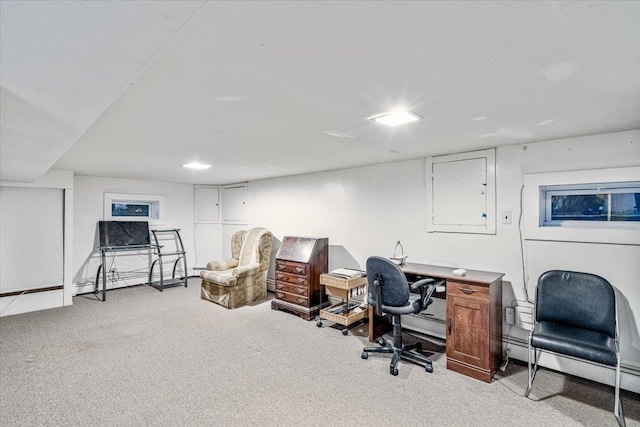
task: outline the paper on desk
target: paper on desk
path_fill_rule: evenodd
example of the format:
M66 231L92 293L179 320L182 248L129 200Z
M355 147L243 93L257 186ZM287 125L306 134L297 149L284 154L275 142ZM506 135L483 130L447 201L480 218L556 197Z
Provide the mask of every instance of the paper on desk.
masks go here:
M339 269L332 270L331 273L332 274L343 276L348 278L352 278L361 277L364 273L361 271L343 268L337 268Z

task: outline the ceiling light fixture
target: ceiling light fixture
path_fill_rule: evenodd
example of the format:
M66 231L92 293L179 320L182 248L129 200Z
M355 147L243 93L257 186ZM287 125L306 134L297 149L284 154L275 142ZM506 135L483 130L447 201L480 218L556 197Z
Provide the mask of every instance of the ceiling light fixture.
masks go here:
M537 126L545 126L549 124L550 124L556 120L548 119L550 120L545 120L538 123L537 122Z
M210 168L212 166L209 164L202 164L196 161L192 162L191 163L182 165L183 167L188 168L201 170Z
M368 119L391 127L406 123L413 122L419 120L421 116L411 111L392 111L394 112L389 112L368 118Z
M475 117L470 120L474 121L482 121L487 120L487 117L485 116L477 116L479 117Z

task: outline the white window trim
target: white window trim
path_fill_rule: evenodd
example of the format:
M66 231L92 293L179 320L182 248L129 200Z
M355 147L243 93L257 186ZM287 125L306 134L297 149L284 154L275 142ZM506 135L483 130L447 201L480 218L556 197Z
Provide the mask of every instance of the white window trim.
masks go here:
M594 228L618 228L629 229L640 228L640 222L610 221L566 220L556 220L550 219L552 215L552 205L551 198L554 196L571 195L614 194L627 193L630 189L637 193L640 187L640 182L626 182L622 183L592 183L580 185L562 186L557 185L540 187L540 196L541 198L539 222L541 226L554 226L571 227ZM609 208L611 207L609 199L608 204Z
M144 195L136 194L114 193L104 193L104 220L127 221L148 221L150 225L159 225L164 224L164 215L165 197L160 195ZM119 203L117 202L125 203L129 202L138 203L148 203L150 206L150 216L112 216L112 203Z
M448 232L478 234L496 234L496 179L495 156L495 148L478 151L426 158L426 214L427 212L426 225L427 232ZM486 224L483 226L459 225L438 225L433 223L433 164L473 159L486 158L487 169L486 186Z
M582 221L574 221L578 226L563 227L543 225L540 214L544 208L544 196L541 192L541 188L552 186L565 186L595 183L620 183L640 181L640 167L633 167L562 172L524 175L523 212L523 236L527 240L559 241L640 245L640 227L625 228L597 223L586 224Z

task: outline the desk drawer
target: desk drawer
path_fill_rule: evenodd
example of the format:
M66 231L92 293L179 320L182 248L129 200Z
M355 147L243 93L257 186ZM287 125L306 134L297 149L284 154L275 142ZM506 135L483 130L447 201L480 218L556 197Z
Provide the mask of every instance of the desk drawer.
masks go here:
M308 297L308 286L301 286L280 281L276 281L275 290L289 293L305 297Z
M303 263L299 263L288 261L279 260L276 260L276 264L275 268L276 272L281 272L297 274L302 275L307 275L307 269L308 265Z
M448 280L446 286L446 290L447 296L458 296L477 300L482 301L488 301L490 296L489 291L489 287L485 286L474 285L462 282L458 282L453 280Z
M309 307L309 299L305 297L276 290L275 295L277 299L289 302L290 303L295 304L300 306Z
M276 272L275 277L276 281L281 281L303 286L307 286L309 282L308 281L307 277L299 275L286 273Z

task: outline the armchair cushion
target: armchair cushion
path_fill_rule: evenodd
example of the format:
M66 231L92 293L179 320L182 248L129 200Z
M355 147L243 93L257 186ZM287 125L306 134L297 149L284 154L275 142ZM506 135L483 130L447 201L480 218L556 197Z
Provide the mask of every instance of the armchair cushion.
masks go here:
M616 344L615 339L604 333L592 330L575 327L570 325L553 323L554 322L543 321L536 324L531 339L532 346L550 351L596 362L611 366L616 366L617 361L616 356Z

